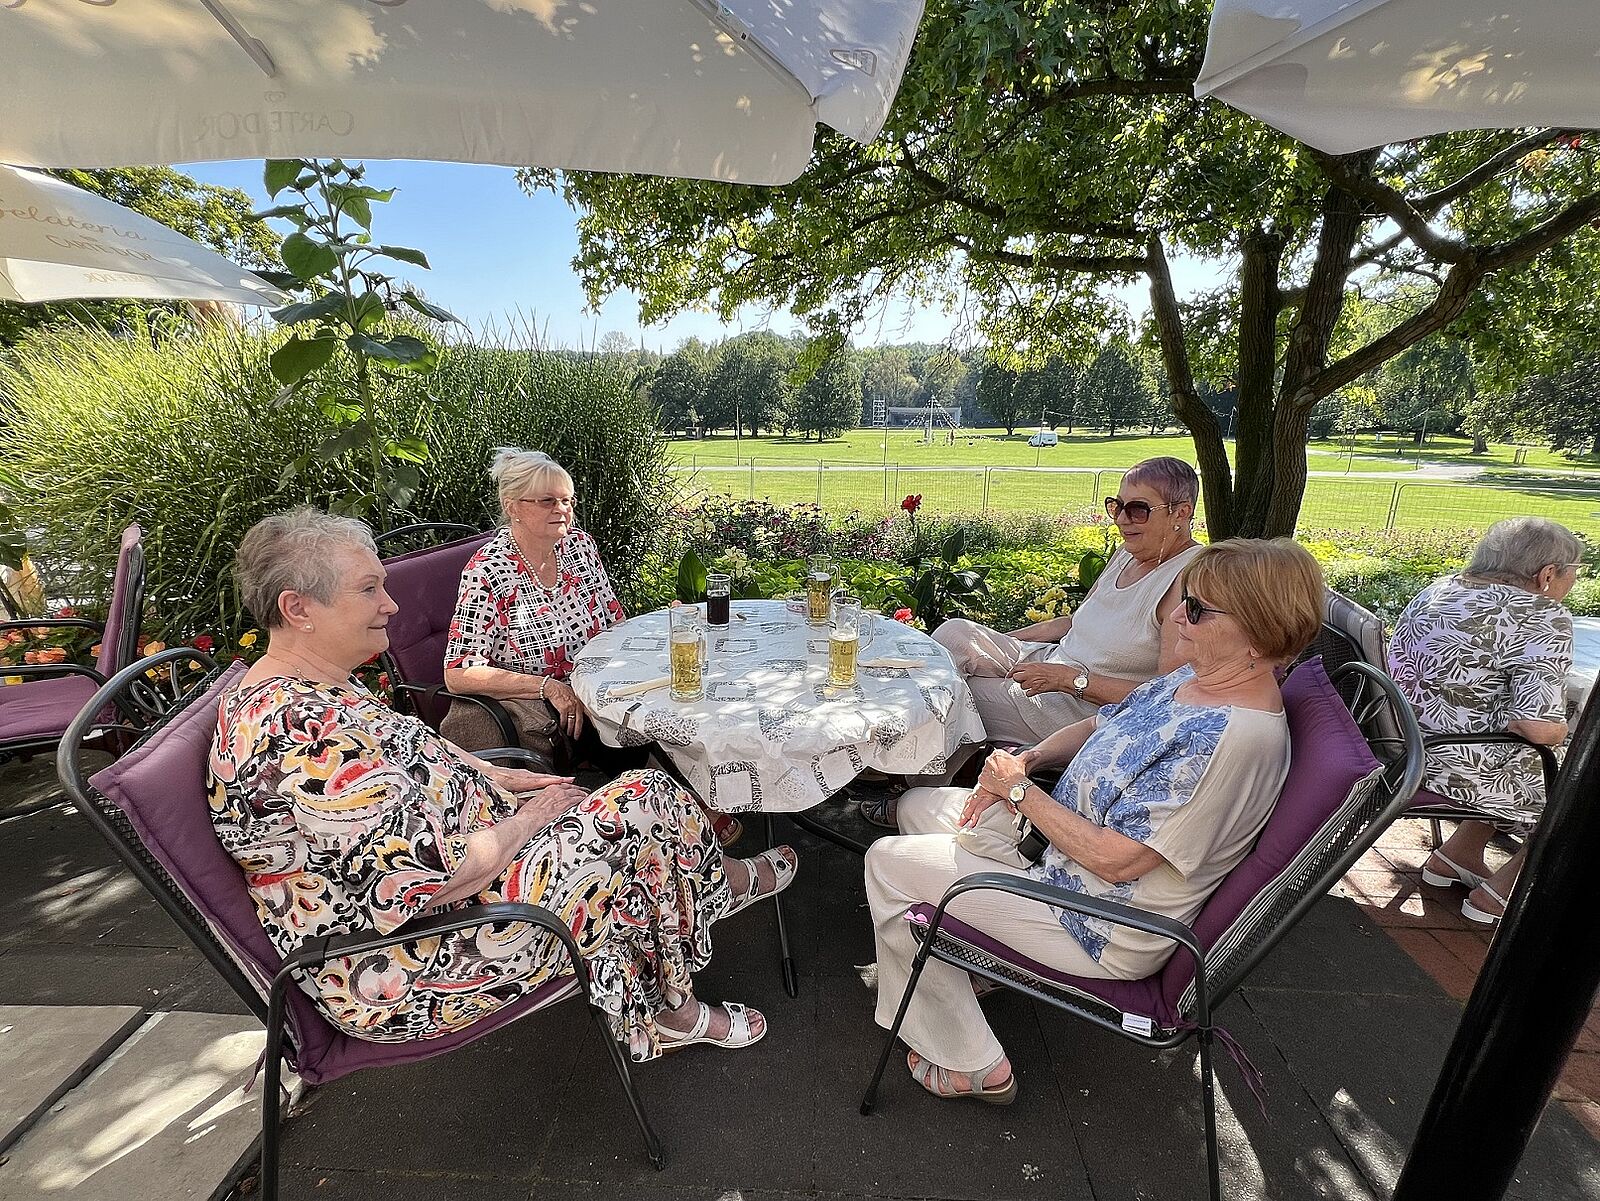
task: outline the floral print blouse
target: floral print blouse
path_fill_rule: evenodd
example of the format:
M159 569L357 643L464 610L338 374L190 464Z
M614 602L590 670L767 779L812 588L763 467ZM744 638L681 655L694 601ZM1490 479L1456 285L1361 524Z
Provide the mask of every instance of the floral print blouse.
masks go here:
M1398 618L1389 651L1389 672L1412 705L1425 733L1501 733L1514 719L1565 720L1565 680L1572 667L1573 632L1570 614L1562 604L1514 585L1473 581L1458 575L1435 581L1414 598ZM1423 788L1449 799L1469 803L1509 826L1526 831L1535 822L1544 802L1542 771L1536 754L1502 745L1435 747L1428 751Z
M1246 856L1269 816L1289 770L1289 733L1286 715L1235 706L1196 705L1177 700L1178 687L1194 677L1190 667L1142 684L1122 702L1102 707L1097 728L1070 763L1053 793L1055 799L1101 827L1111 829L1158 852L1165 862L1136 879L1108 882L1051 845L1028 874L1049 884L1191 922L1216 886ZM1168 940L1063 909L1057 913L1061 924L1110 978L1140 978L1151 973L1170 957L1175 945Z
M444 659L445 669L488 666L563 680L569 678L577 655L593 636L623 620L625 615L614 592L593 539L581 530L571 530L557 546L558 581L554 588L545 588L525 563L509 530L503 529L468 561L463 571L456 609L451 623Z

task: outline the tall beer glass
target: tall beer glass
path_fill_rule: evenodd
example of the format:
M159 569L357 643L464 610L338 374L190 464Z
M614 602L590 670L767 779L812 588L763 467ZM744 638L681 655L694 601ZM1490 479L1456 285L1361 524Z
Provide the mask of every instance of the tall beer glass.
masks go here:
M706 637L697 608L690 606L676 606L669 609L670 697L676 701L694 701L704 696L703 674L706 658Z
M832 598L828 662L828 682L829 686L846 687L855 684L862 612L862 603L860 598L839 593Z
M806 582L808 609L807 621L809 625L819 627L827 626L829 622L829 603L838 571L826 555L816 555L809 558Z

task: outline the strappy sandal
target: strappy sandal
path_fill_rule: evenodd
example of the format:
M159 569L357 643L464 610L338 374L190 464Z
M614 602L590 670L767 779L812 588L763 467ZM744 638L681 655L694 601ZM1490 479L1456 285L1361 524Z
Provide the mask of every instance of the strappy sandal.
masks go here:
M740 861L746 865L748 882L743 893L734 897L732 904L723 914L723 918L730 917L758 901L774 897L788 888L797 875L798 867L797 855L791 847L784 845L766 851L758 856ZM773 869L775 883L770 890L761 891L759 867L764 862Z
M1431 854L1430 858L1436 858L1450 869L1452 875L1448 876L1432 871L1425 862L1421 870L1421 877L1424 882L1435 887L1450 887L1459 884L1466 885L1470 890L1479 886L1490 877L1472 872L1453 862L1439 850L1435 849Z
M657 1040L663 1054L702 1044L727 1049L742 1049L760 1041L770 1027L763 1014L736 1002L722 1002L719 1007L729 1016L729 1031L723 1038L712 1037L709 1033L712 1011L712 1006L701 1002L696 1022L689 1031L679 1032L657 1022ZM750 1014L762 1017L763 1023L759 1032L753 1032Z
M744 830L742 823L731 815L708 811L711 819L712 830L720 849L726 850L732 847L742 837Z
M967 1073L970 1087L966 1090L957 1089L948 1070L913 1052L908 1057L908 1067L917 1083L934 1098L945 1100L970 1099L993 1105L1008 1105L1014 1101L1019 1092L1014 1070L1002 1086L980 1087L980 1083L1004 1060L1004 1056L976 1073ZM916 1063L911 1063L911 1055L916 1055Z
M1470 893L1462 903L1461 914L1469 920L1482 925L1495 926L1503 916L1507 902L1485 879L1475 886L1482 890L1486 895L1500 906L1500 912L1494 913L1483 910L1472 904Z
M875 827L898 832L897 811L897 798L886 794L880 794L861 798L857 802L857 808L860 815L867 823Z

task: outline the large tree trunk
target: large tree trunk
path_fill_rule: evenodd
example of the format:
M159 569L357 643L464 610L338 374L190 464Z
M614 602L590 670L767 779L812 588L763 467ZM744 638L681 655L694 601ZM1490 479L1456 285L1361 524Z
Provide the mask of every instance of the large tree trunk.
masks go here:
M1237 524L1235 534L1254 537L1262 530L1276 472L1274 452L1274 380L1277 364L1277 322L1282 303L1278 282L1285 239L1277 233L1258 228L1243 238L1241 249L1238 372L1236 382L1234 485Z
M1164 249L1158 237L1152 236L1149 243L1148 275L1151 289L1152 307L1164 365L1171 390L1173 414L1191 431L1203 487L1205 523L1212 542L1234 536L1234 497L1232 476L1220 427L1214 414L1198 397L1185 342L1183 326Z

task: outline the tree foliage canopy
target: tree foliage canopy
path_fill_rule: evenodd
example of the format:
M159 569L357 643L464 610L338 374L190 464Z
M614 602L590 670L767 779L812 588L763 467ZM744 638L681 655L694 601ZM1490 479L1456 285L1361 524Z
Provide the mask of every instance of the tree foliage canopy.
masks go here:
M1102 285L1145 277L1172 408L1194 436L1212 537L1292 531L1304 487L1306 424L1319 402L1429 335L1450 327L1509 377L1540 367L1541 332L1557 324L1600 330L1600 240L1587 227L1600 216L1599 145L1571 130L1460 133L1333 159L1315 152L1216 102L1192 98L1211 6L1206 0L1081 3L1068 0L930 0L910 65L882 136L869 147L821 133L808 171L792 185L775 189L633 177L523 172L524 187L556 187L580 210L578 267L592 297L632 287L647 322L708 302L729 318L742 303L788 306L835 340L890 298L975 307L990 344L1039 361L1054 352L1082 362L1127 322ZM1360 330L1344 319L1351 301L1404 286L1422 291L1424 303L1386 328ZM1235 275L1219 292L1180 303L1167 264L1178 253L1229 263ZM1207 385L1236 390L1236 467L1230 467Z

